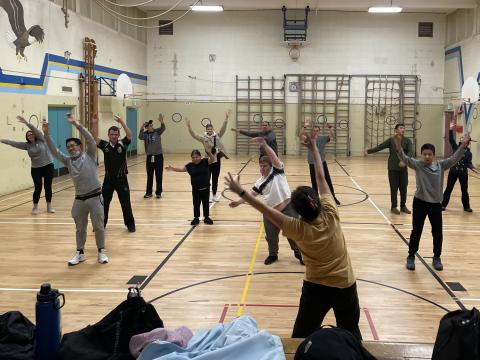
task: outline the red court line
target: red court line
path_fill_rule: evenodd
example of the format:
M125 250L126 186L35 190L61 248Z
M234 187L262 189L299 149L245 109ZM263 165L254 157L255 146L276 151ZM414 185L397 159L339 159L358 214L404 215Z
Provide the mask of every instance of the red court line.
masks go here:
M225 304L220 318L219 321L219 323L223 323L224 321L229 308L229 304Z
M371 332L373 336L374 340L379 340L378 334L374 325L373 321L369 312L368 308L363 308L363 310L367 319Z

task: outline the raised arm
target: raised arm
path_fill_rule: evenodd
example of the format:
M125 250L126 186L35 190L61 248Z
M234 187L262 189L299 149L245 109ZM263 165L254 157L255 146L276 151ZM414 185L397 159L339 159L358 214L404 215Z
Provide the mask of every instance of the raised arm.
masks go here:
M447 169L450 168L458 162L463 156L467 147L470 142L471 139L469 134L465 134L462 141L460 146L458 148L453 155L446 159L440 161L440 164L443 169Z
M96 145L100 145L99 144L101 140L98 136L98 118L97 114L93 114L91 120L91 127L92 135L95 141Z
M401 146L402 136L398 134L399 135L394 135L392 139L397 155L401 162L407 164L410 168L415 169L417 165L418 161L409 156L407 156L404 152L402 147Z
M226 131L229 117L231 113L231 109L230 111L229 109L225 116L225 119L220 130L218 134L221 138L222 137Z
M330 141L334 141L335 139L335 134L334 127L332 125L328 125L329 135L329 137Z
M90 132L85 127L78 123L73 115L69 113L68 115L67 113L67 120L71 125L76 127L80 133L80 134L84 136L86 141L85 148L86 146L86 153L94 159L96 159L96 150L97 144L94 138Z
M51 139L49 135L49 126L47 122L43 121L42 125L42 129L44 134L45 142L51 153L53 157L54 157L65 165L67 165L68 161L68 157L64 154L58 149L57 148Z
M208 157L208 163L209 165L215 162L215 156L211 153L212 148L208 142L204 142L204 147L207 153Z
M407 138L405 139L409 140L407 142L407 153L406 155L410 157L413 157L414 154L413 149L413 144L411 140Z
M240 196L244 201L249 203L253 207L264 215L276 226L283 231L283 224L288 218L287 216L277 210L273 208L268 206L259 200L249 192L245 191L241 186L239 176L235 180L233 177L229 171L227 178L225 176L225 185L233 192Z
M308 134L305 132L300 135L300 139L302 144L308 147L312 154L314 161L314 163L316 178L320 195L330 193L330 189L325 179L322 161L321 157L316 144L316 137L312 130L310 134Z
M264 137L257 137L252 139L252 141L256 142L258 146L264 150L266 155L269 157L273 167L278 168L282 168L283 166L282 162L280 160L274 151L267 143Z
M130 142L132 138L132 132L131 130L122 118L116 115L114 115L114 119L125 131L125 135Z
M449 133L449 142L452 148L453 152L454 152L458 149L459 145L456 142L454 137L454 133L452 128L450 128Z
M203 137L198 134L197 134L192 130L190 121L187 117L186 120L186 122L188 130L191 136L195 139L202 142L204 141Z
M156 133L157 131L160 136L166 129L166 126L165 126L163 114L160 113L158 117L158 121L159 120L161 124L160 128L155 129Z
M45 141L43 133L32 124L28 123L22 116L18 115L16 118L18 122L19 122L27 126L31 132L35 135L36 139L43 142Z

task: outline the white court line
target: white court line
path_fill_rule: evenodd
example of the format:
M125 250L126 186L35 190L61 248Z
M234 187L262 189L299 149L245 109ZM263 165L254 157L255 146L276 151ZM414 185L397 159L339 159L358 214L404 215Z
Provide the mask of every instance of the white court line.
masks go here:
M95 293L128 293L128 288L124 288L126 289L60 289L61 292L74 292ZM18 288L0 288L0 291L19 292L38 292L39 290L40 289Z
M376 209L382 216L389 225L392 225L392 223L389 218L386 217L386 216L380 209L373 201L369 195L368 198L369 201ZM349 177L350 179L358 189L366 193L361 187L353 178L350 174Z
M458 298L458 300L463 301L480 301L480 298Z

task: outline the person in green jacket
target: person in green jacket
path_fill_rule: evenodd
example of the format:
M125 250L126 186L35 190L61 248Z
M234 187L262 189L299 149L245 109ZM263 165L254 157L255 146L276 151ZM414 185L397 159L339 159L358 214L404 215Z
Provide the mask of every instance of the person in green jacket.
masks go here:
M408 171L406 165L403 161L399 160L396 151L395 145L393 141L394 137L391 137L384 142L373 148L364 150L365 156L369 154L375 153L384 149L389 149L388 167L388 175L390 187L391 199L391 213L398 215L402 212L407 214L411 214L411 212L406 206L408 179ZM412 141L404 136L405 126L404 124L397 124L395 127L395 135L399 135L401 138L401 146L405 154L411 158L413 155L413 148ZM400 211L397 207L397 193L400 189Z

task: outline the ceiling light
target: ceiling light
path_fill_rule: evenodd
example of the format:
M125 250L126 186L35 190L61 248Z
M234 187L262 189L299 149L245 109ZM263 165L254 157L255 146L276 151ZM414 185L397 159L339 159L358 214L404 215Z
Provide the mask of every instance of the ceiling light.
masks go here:
M378 6L372 6L374 7L369 7L368 12L373 13L398 13L402 12L402 8L401 7L393 6L388 7Z
M190 6L190 9L193 11L216 12L221 12L224 10L222 5L194 5L194 6Z

